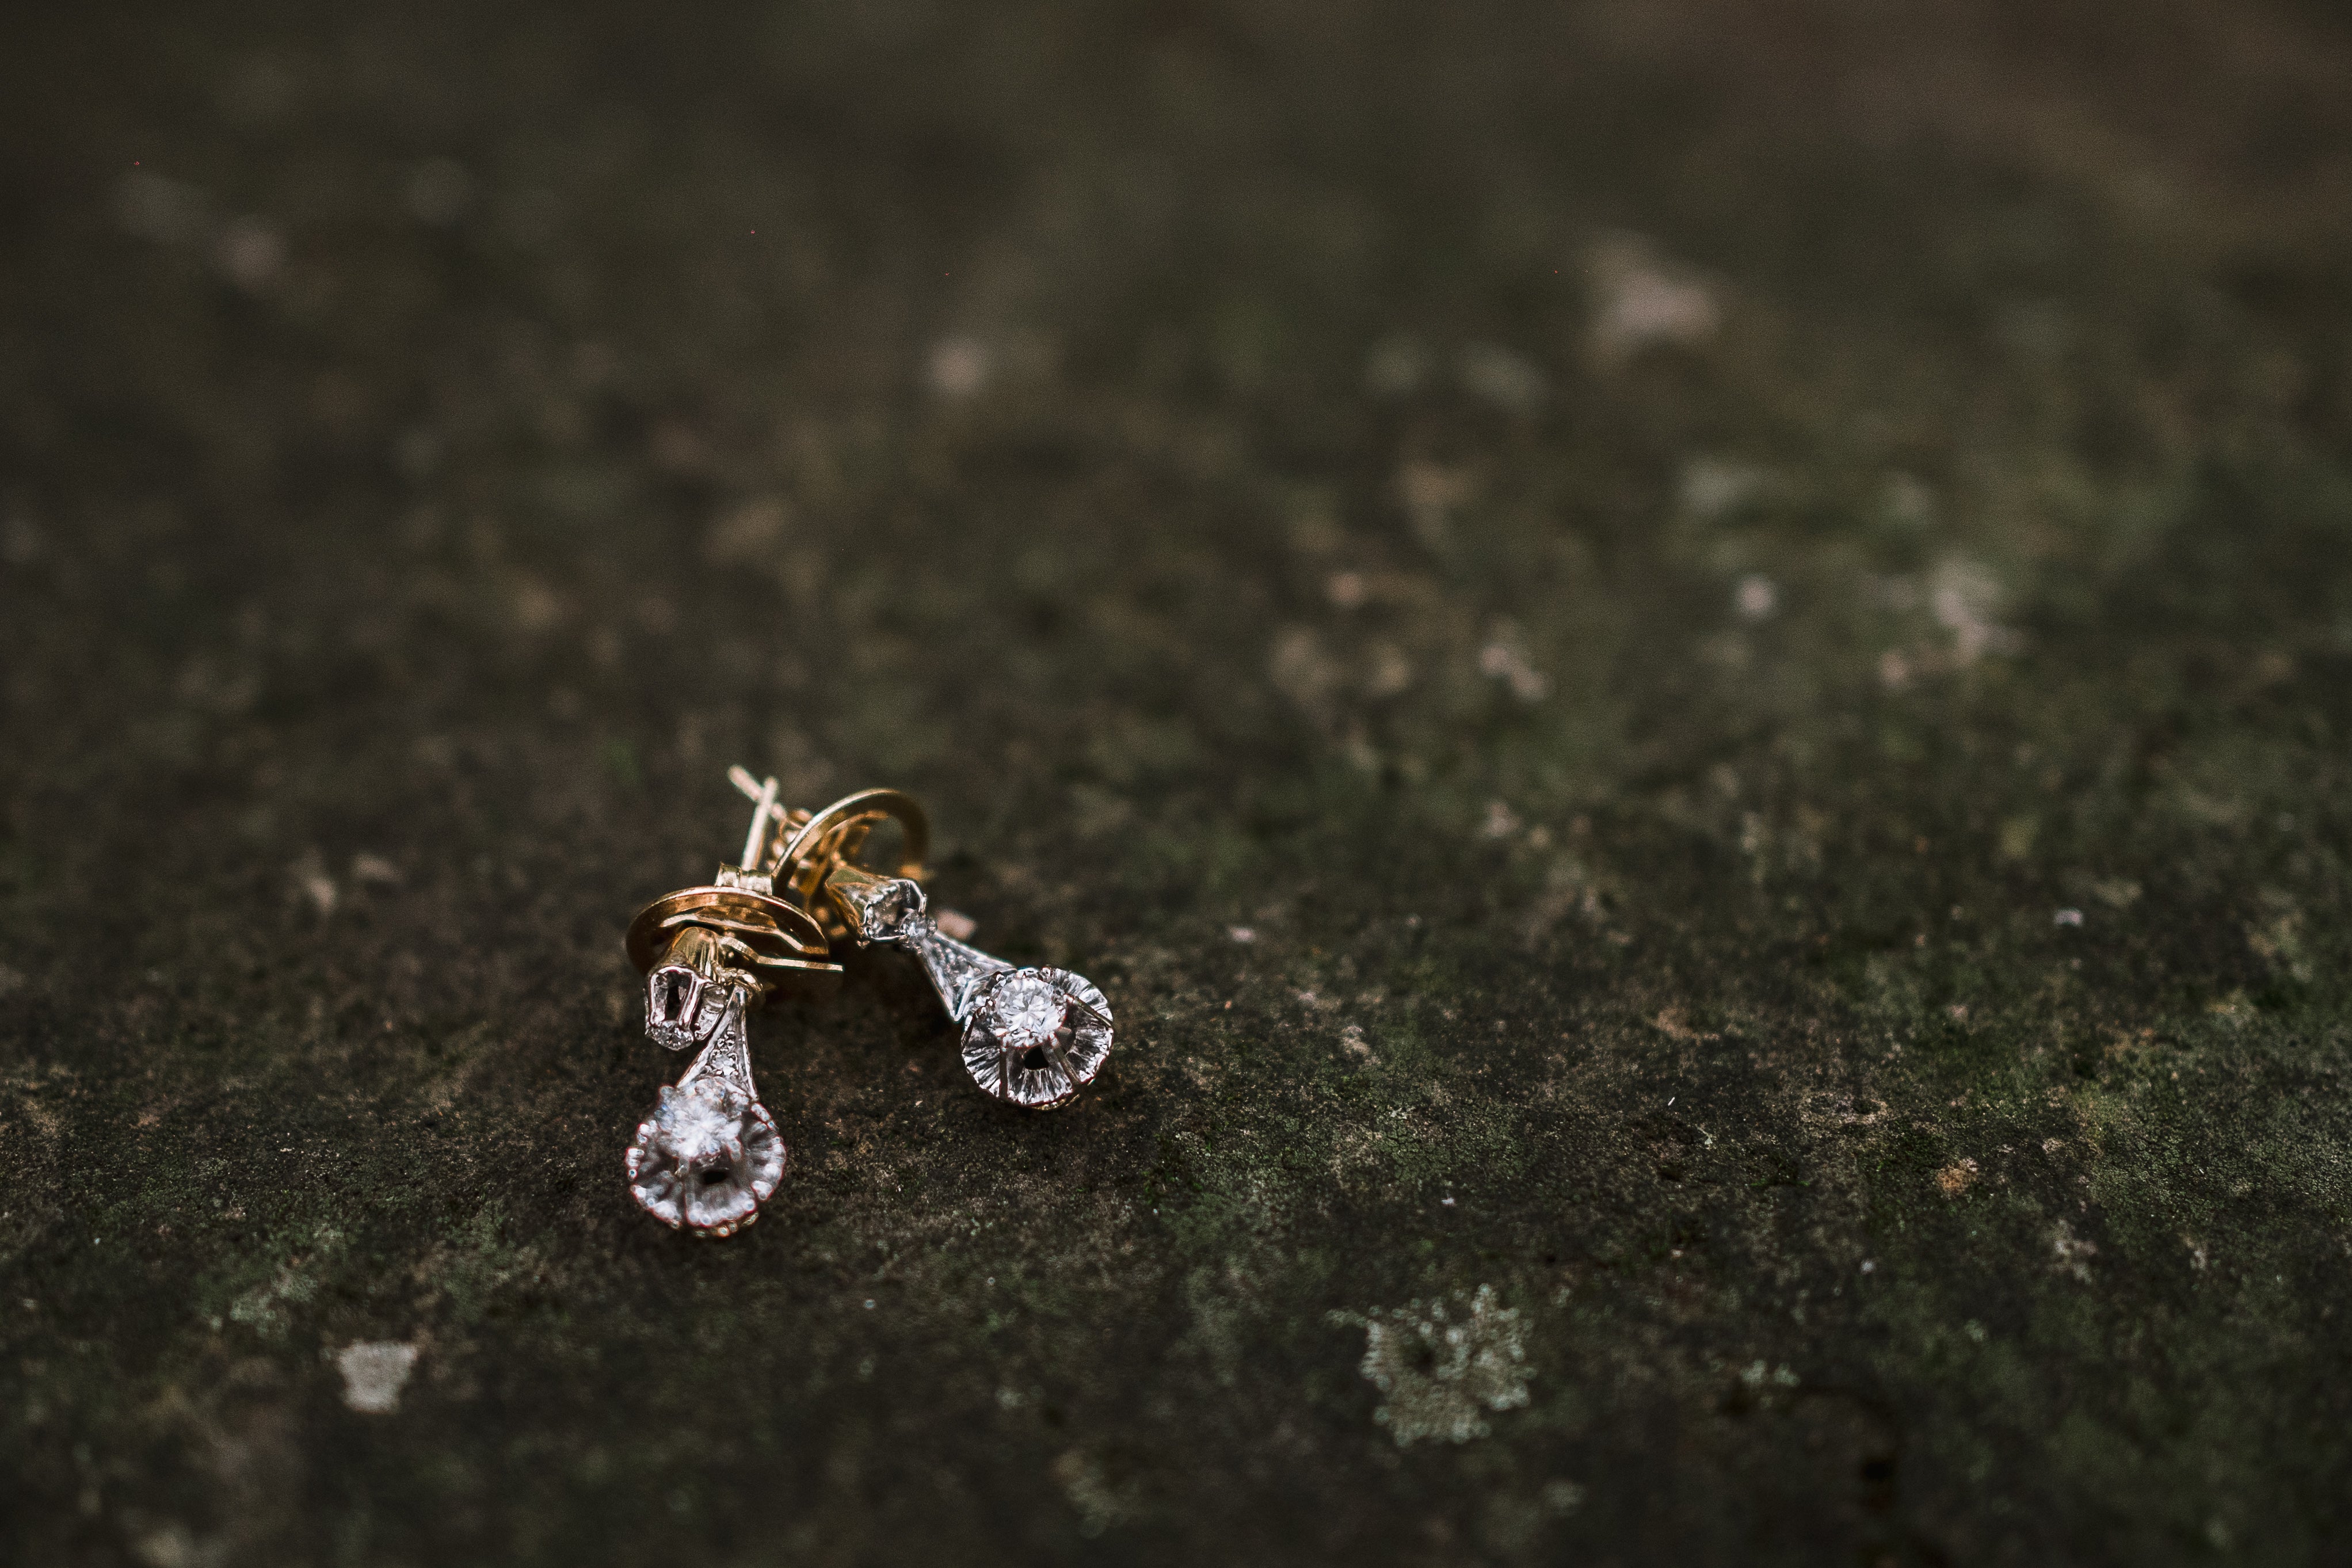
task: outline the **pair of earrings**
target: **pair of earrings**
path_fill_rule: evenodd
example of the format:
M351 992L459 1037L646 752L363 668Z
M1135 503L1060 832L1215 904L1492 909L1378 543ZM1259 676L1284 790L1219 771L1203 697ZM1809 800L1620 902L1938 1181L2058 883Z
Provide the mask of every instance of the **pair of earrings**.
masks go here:
M746 1015L770 998L829 996L844 973L836 956L848 945L893 944L918 959L961 1033L966 1070L986 1092L1031 1110L1065 1105L1099 1071L1112 1046L1112 1015L1103 994L1081 976L1055 967L1016 967L941 933L919 883L929 830L921 806L902 792L880 789L858 791L814 812L782 808L774 778L759 780L738 766L729 777L756 805L740 863L720 866L709 883L675 891L641 909L627 930L627 953L646 978L646 1033L669 1051L699 1050L639 1126L625 1160L630 1192L644 1209L670 1227L717 1239L750 1224L782 1178L788 1151L751 1079ZM875 828L895 821L902 844L894 874L881 874L857 863Z

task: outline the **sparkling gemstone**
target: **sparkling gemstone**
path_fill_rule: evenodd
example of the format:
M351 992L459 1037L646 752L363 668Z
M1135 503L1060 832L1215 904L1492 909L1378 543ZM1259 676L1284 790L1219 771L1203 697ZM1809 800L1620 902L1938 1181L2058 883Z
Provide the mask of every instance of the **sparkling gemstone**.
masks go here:
M717 1237L728 1235L756 1218L758 1205L776 1190L785 1166L786 1149L767 1110L723 1080L707 1080L663 1087L657 1107L640 1125L625 1162L632 1192L639 1205L667 1225Z
M1010 1051L1024 1051L1045 1044L1063 1025L1068 1007L1060 991L1035 970L1016 971L991 989L979 1012L984 1023Z
M988 1092L1018 1104L1041 1109L1061 1104L1097 1075L1111 1047L1112 1030L1108 1004L1100 992L1080 976L1050 967L1000 971L981 990L970 1016L963 1044L964 1063L977 1083Z

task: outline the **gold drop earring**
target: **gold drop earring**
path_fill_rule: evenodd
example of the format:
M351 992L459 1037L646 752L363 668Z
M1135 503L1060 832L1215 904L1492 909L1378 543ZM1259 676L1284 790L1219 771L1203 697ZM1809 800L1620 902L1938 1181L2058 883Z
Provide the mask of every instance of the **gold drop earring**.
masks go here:
M753 1221L782 1179L789 1154L771 1113L760 1103L751 1072L746 1015L772 995L823 995L837 986L842 967L830 960L828 935L796 904L775 896L772 877L761 871L773 833L775 779L755 787L759 802L740 864L719 866L711 883L678 890L647 905L633 919L625 940L630 958L646 977L646 1033L672 1052L700 1047L677 1082L664 1087L625 1156L629 1190L638 1205L663 1223L706 1238L724 1238Z

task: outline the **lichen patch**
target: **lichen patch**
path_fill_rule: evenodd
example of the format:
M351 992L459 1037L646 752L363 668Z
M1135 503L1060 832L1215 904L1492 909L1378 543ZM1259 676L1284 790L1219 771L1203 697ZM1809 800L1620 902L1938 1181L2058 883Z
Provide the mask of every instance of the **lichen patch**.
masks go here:
M1367 1332L1367 1345L1359 1369L1384 1396L1373 1420L1387 1427L1400 1447L1432 1438L1461 1443L1490 1433L1486 1413L1523 1406L1528 1403L1522 1316L1517 1310L1498 1305L1493 1287L1482 1284L1475 1292L1390 1309L1373 1308L1360 1317L1341 1313L1341 1321L1360 1322Z
M401 1393L413 1371L419 1354L415 1345L398 1342L358 1342L345 1346L331 1358L343 1380L342 1400L354 1412L377 1415L391 1414L397 1409Z

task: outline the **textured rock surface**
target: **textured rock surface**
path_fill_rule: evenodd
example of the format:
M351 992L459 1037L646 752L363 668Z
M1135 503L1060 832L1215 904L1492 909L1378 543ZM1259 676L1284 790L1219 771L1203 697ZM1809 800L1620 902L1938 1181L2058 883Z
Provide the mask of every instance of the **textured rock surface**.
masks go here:
M2352 1526L2346 862L2352 787L2352 39L2333 6L1666 5L861 4L761 6L68 7L11 21L0 94L0 1557L30 1563L1402 1562L2315 1562ZM1117 1009L1119 1049L1076 1106L1027 1117L974 1091L922 975L877 953L829 1004L752 1019L760 1082L794 1160L757 1228L717 1245L672 1235L630 1202L621 1151L675 1062L643 1039L622 925L643 899L708 874L741 835L739 758L805 803L868 782L919 792L943 837L931 891L1010 962L1076 966Z

